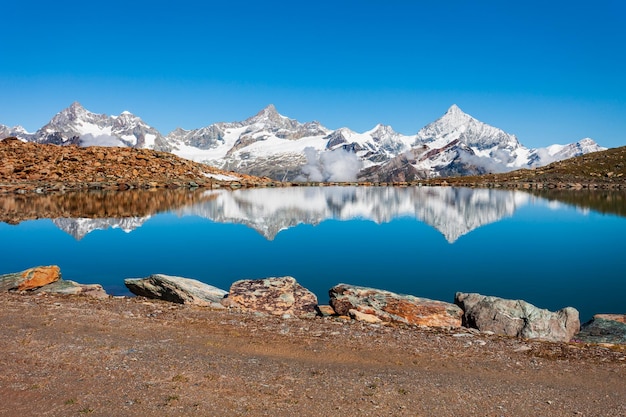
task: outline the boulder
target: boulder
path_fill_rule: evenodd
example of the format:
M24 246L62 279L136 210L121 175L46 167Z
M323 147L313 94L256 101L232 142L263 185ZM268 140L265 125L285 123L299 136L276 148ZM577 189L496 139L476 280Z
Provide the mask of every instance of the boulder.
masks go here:
M354 310L364 314L375 316L385 322L400 323L433 327L461 327L462 310L454 304L406 295L401 295L387 291L364 287L354 286L346 284L338 284L329 291L331 305L337 314L357 317L356 313L349 311Z
M545 309L540 309L531 304L521 300L511 300L490 296L486 296L474 293L463 293L457 292L454 302L463 309L463 325L483 331L491 331L497 334L532 339L560 342L568 342L580 330L579 312L570 306L555 312L551 312Z
M277 315L290 315L298 317L312 317L316 316L317 298L312 292L298 284L293 277L273 277L255 280L239 280L232 284L226 301L228 305L251 311Z
M46 285L59 280L61 276L59 267L55 265L50 266L42 266L31 268L21 272L0 275L0 291L7 291L16 290L20 291L25 290L32 290Z
M39 288L33 291L37 293L51 293L71 295L82 295L100 299L107 299L109 296L100 284L82 284L69 280L59 279L59 280Z
M155 299L160 299L176 303L210 307L217 308L223 308L221 301L227 293L226 291L204 283L194 279L158 274L154 274L146 278L129 278L124 281L127 288L133 293L137 295Z
M319 315L324 317L328 317L336 315L336 314L333 308L329 305L319 305L318 304L317 309Z
M348 312L349 316L353 319L359 321L367 323L374 324L382 323L382 320L378 317L376 315L372 314L363 313L359 311L354 309L350 309Z
M580 342L589 343L599 343L626 344L626 315L612 314L597 314L588 322L582 325L580 332L576 335L575 340Z

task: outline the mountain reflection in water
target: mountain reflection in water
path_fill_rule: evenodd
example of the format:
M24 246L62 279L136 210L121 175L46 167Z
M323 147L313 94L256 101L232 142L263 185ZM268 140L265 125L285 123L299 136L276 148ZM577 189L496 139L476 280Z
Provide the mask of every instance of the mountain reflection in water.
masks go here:
M326 303L328 289L341 282L374 287L452 302L456 290L525 300L543 308L558 309L568 305L579 309L584 320L596 313L624 313L622 295L626 288L626 258L622 256L626 233L626 218L598 213L622 214L624 192L592 192L546 193L539 196L520 191L442 187L295 187L228 190L176 190L101 192L48 195L0 195L0 220L12 225L0 224L0 274L23 270L36 265L60 265L64 278L86 283L101 283L110 294L129 294L122 281L126 278L161 273L192 278L226 289L237 279L291 275Z
M25 195L13 194L0 197L0 219L8 223L15 224L27 219L52 218L56 226L79 240L94 230L118 228L128 232L140 227L154 214L169 211L182 216L197 216L221 223L243 224L256 230L269 240L273 240L279 232L301 224L316 225L326 220L348 221L355 219L369 220L379 224L406 217L416 219L429 225L440 231L449 243L453 243L462 236L482 226L513 215L516 210L538 196L554 203L560 202L622 216L626 215L626 193L611 191L536 191L532 192L491 189L479 189L444 187L292 187L288 188L261 188L238 190L136 190L117 192L112 191L38 195Z
M450 243L474 229L513 214L515 208L526 203L529 198L528 194L497 190L442 187L413 187L409 188L387 187L296 187L279 189L252 189L235 192L212 192L213 198L205 202L176 210L179 215L195 215L223 223L241 223L253 228L271 241L279 232L300 224L316 225L328 219L347 221L357 219L370 220L379 224L405 217L417 219L439 230Z

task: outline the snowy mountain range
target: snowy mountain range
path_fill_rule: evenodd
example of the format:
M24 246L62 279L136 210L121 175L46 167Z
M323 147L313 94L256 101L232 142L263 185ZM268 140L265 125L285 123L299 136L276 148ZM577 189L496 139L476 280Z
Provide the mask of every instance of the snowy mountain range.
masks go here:
M176 129L165 136L128 111L116 116L90 113L78 103L74 103L56 115L51 121L33 134L18 126L11 128L0 124L0 137L15 136L23 140L40 143L139 147L171 152L179 156L223 169L281 180L299 181L404 181L436 177L510 171L515 169L541 166L555 161L605 149L589 138L566 145L552 145L544 148L530 149L522 145L515 136L479 121L464 112L453 104L442 117L419 130L416 135L404 135L394 131L391 127L380 124L366 132L358 133L346 128L331 130L314 121L302 123L279 114L272 104L242 122L217 123L195 130Z
M460 237L482 226L512 215L516 209L528 203L532 196L519 191L441 187L290 187L269 189L261 188L234 191L220 190L204 191L210 197L202 202L174 210L180 216L197 216L221 223L243 224L257 231L271 241L282 231L301 224L317 225L329 219L344 221L359 219L371 221L380 224L404 217L417 219L439 230L449 243L453 243ZM54 224L79 240L92 231L110 228L120 228L126 232L142 226L149 216L139 218L117 219L55 219Z

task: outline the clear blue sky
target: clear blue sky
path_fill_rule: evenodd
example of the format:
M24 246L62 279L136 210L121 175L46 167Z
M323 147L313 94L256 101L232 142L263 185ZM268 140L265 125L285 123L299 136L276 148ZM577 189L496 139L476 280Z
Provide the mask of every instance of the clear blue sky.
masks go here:
M128 109L165 134L177 127L198 128L214 122L244 120L272 102L282 114L303 121L317 120L331 129L346 126L362 132L381 122L409 135L441 115L454 103L476 118L517 135L521 142L531 147L570 142L588 136L609 147L626 145L626 1L470 1L466 0L382 1L240 1L216 2L186 1L39 1L24 0L6 2L1 9L3 24L0 40L0 123L11 126L20 124L32 132L49 121L55 114L76 100L95 113L117 114Z

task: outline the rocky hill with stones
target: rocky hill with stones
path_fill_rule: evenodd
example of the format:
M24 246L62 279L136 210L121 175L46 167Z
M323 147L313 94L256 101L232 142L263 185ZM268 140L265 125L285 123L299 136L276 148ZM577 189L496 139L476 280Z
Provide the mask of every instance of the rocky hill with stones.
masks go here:
M136 188L231 187L261 186L271 184L271 180L221 170L181 158L169 153L151 150L121 147L91 147L63 146L25 142L13 137L0 140L0 192L36 190L40 192L85 189L106 189L123 190Z
M552 163L543 167L532 169L523 169L506 173L475 176L448 178L420 181L426 185L482 186L480 187L499 186L533 189L552 188L564 189L603 188L622 189L626 188L626 146L595 152Z

